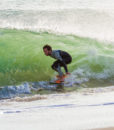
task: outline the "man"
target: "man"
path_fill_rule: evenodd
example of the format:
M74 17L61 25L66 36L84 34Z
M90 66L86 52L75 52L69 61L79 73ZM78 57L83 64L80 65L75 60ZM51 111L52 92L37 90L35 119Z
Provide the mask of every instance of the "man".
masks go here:
M71 73L68 72L67 65L67 64L71 63L72 59L72 57L70 56L71 55L66 52L61 50L52 50L52 47L48 45L45 45L43 48L43 50L46 56L49 56L56 59L57 60L53 63L52 68L53 69L59 73L58 77L57 75L58 79L57 81L56 79L56 83L58 83L65 80L64 79L65 76L61 70L61 67L64 67L66 74L66 75Z

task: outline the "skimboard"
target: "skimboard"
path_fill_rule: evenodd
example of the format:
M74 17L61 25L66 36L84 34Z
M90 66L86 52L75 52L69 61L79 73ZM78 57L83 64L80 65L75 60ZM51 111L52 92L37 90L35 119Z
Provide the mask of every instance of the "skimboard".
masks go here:
M50 84L59 84L57 85L61 84L60 85L67 83L64 79L68 77L68 75L64 75L63 81L59 81L58 77L56 75L56 80L49 81ZM58 80L57 81L57 79L58 79Z
M57 83L54 81L49 81L50 84L64 84L64 82Z
M67 81L63 80L65 81L56 82L56 80L49 81L50 84L57 84L55 85L59 84L57 85L62 85L67 83Z

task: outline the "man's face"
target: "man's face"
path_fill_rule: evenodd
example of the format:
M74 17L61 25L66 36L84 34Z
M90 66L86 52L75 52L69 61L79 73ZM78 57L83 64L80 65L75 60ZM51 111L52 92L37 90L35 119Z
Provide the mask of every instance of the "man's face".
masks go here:
M49 50L46 48L43 49L43 50L46 56L49 56L51 54L51 50Z

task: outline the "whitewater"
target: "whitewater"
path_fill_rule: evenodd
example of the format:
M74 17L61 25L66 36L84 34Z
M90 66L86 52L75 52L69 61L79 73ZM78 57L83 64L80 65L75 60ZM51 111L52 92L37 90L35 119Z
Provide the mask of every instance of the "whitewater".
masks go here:
M35 1L27 0L23 1L23 0L19 1L15 0L11 1L9 0L5 0L0 2L0 27L3 28L8 28L25 29L29 30L42 31L46 30L47 31L72 34L79 35L86 37L91 37L99 39L106 40L114 41L113 37L114 29L114 22L113 24L114 16L114 8L113 10L114 5L112 0L106 0L104 3L104 0L92 0L94 1L88 0L84 0L83 2L80 0L75 0L77 1L71 0L54 0L56 1L50 0L46 1L40 0L39 1L33 0Z
M64 130L62 129L71 130L85 130L105 128L114 127L114 53L114 0L46 0L48 1L40 0L0 0L0 74L0 129L5 130L13 129L14 130L26 129L31 130ZM47 57L43 54L42 47L46 44L50 44L55 49L62 49L69 52L72 55L73 61L68 67L71 74L66 80L66 84L56 85L49 84L49 80L53 80L56 74L51 69L51 65L53 60Z

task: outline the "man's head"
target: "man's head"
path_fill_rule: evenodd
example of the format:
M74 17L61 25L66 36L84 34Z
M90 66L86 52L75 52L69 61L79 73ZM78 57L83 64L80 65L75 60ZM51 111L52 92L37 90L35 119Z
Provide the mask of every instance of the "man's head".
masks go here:
M52 51L52 50L51 46L47 45L46 44L43 48L43 50L46 56L47 56L51 55Z

